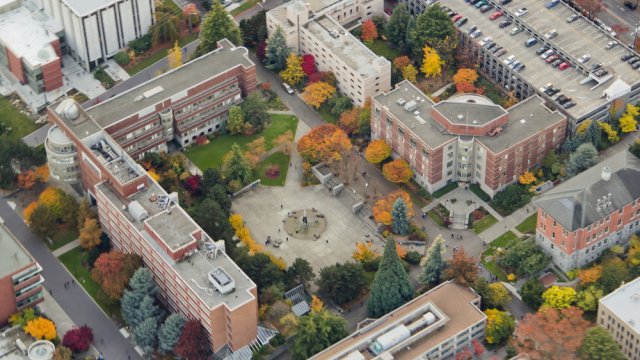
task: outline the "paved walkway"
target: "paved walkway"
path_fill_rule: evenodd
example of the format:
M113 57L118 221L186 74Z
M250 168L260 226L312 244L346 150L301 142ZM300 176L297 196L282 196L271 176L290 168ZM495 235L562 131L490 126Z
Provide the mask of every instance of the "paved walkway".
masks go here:
M72 241L57 249L52 252L53 254L56 258L76 248L81 245L80 244L79 239L76 239Z
M53 126L51 123L47 123L47 124L27 135L22 138L23 142L30 147L36 147L44 143L48 133L49 129Z

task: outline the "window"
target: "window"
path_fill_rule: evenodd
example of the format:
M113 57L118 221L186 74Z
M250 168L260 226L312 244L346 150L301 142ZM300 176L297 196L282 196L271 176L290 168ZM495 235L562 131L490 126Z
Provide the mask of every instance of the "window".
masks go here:
M404 136L404 129L400 127L398 127L398 132L399 136Z
M448 161L446 167L449 168L453 165L453 161L449 161L449 163Z
M411 146L411 147L415 148L416 146L416 140L414 138L410 138L409 141L409 142Z
M422 148L422 152L423 156L428 156L429 154L428 149L426 148Z
M385 120L387 125L390 126L392 126L392 122L391 118L387 116Z

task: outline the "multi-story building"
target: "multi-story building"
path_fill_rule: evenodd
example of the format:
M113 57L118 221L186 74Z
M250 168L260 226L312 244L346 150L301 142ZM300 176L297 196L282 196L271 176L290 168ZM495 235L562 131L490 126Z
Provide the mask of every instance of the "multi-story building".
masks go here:
M554 263L560 268L565 271L584 266L596 259L606 249L614 245L626 246L631 235L640 229L640 160L626 150L590 168L549 191L541 198L535 202L538 208L536 232L536 240L551 257Z
M640 277L632 281L619 287L618 289L599 300L597 319L597 324L607 330L614 338L620 346L623 354L630 360L640 360L640 310Z
M42 268L4 224L0 224L0 251L3 255L0 265L0 305L0 326L6 325L11 314L31 306L35 306L44 300L42 284L45 280L41 275Z
M60 36L64 35L62 27L54 21L38 11L32 11L25 7L20 0L9 0L0 4L0 65L5 66L21 84L28 85L34 93L50 92L63 86Z
M577 124L587 119L608 120L612 114L618 114L625 109L624 103L637 103L640 99L640 73L621 57L626 54L634 54L631 50L621 43L609 32L589 20L563 2L552 8L546 8L546 2L533 1L525 3L515 1L503 6L499 0L488 0L494 11L499 10L504 14L495 21L489 18L490 13L483 13L463 0L434 1L430 0L403 0L414 14L420 13L428 6L438 3L467 18L467 22L458 28L462 47L467 48L467 54L477 62L481 71L517 97L523 99L536 94L547 100L549 104L568 117L570 131L574 130ZM535 51L543 45L551 49L563 60L571 64L570 68L562 71L543 60ZM526 67L514 71L514 65L504 61L512 55ZM550 82L561 91L550 96L542 89ZM570 98L575 105L570 107L568 102L561 105L555 100L561 93ZM473 39L469 36L471 27L479 29L483 35ZM524 6L527 10L523 16L516 16L516 11ZM486 37L492 38L488 45L481 46L480 42ZM535 39L535 46L526 46L527 39ZM502 21L512 21L507 25L500 25ZM499 47L507 51L494 51ZM569 21L570 15L576 18Z
M373 138L385 140L393 150L393 156L407 161L413 169L414 179L431 193L451 182L476 183L492 197L505 186L516 181L518 176L539 164L548 152L560 146L565 139L566 117L562 114L546 107L543 99L535 95L507 109L495 104L486 97L474 94L457 95L436 104L409 81L402 81L390 92L378 94L372 98L371 132Z
M361 328L347 337L316 355L311 359L348 359L352 360L377 359L453 359L456 353L470 346L473 340L481 341L484 336L486 317L480 309L481 297L471 289L448 281L434 288L388 314Z
M299 54L313 54L318 71L330 71L334 73L338 83L339 90L354 101L355 105L361 106L376 93L389 90L391 86L391 65L389 60L375 54L342 26L354 26L361 22L374 16L383 14L383 0L366 0L344 1L324 0L307 2L300 0L295 0L268 11L267 16L267 29L270 36L279 26L283 30L288 48Z
M220 130L226 121L229 107L239 104L243 97L254 91L257 85L255 64L249 59L247 48L237 47L225 39L219 42L219 48L214 51L96 105L90 107L86 110L89 116L103 129L113 137L120 146L131 156L136 159L140 158L148 151L167 151L167 142L174 140L181 146L191 145L198 136L205 136Z
M155 7L153 0L37 0L46 13L61 23L65 31L65 41L69 48L69 53L85 70L90 70L118 52L130 42L146 34L154 23Z

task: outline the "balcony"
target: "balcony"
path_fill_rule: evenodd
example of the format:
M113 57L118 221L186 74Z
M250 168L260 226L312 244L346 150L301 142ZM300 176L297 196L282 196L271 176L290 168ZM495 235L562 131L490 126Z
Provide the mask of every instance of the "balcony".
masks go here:
M35 263L35 268L33 268L26 270L26 272L22 274L14 275L13 282L14 287L24 282L38 274L42 271L42 267L37 263Z

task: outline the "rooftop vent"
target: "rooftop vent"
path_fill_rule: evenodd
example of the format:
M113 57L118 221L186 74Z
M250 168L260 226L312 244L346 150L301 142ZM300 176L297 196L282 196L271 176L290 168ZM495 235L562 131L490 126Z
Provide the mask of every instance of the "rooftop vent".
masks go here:
M138 102L151 97L164 91L164 88L161 86L157 86L153 88L144 92L140 95L135 98L134 101Z
M338 38L340 35L339 31L335 30L331 30L330 32L329 30L330 35L334 38Z
M149 217L149 215L146 209L137 201L131 201L128 206L128 210L132 217L136 220L140 222L141 222Z
M602 169L601 176L602 180L607 181L609 181L611 177L611 168L607 165L605 165Z
M459 114L456 116L458 120L463 120L464 118L465 117L461 114Z
M403 98L399 98L397 101L397 104L400 105L404 105L406 102L407 101Z
M520 119L520 123L523 124L527 123L526 122L526 120L524 119Z
M218 267L208 273L208 279L221 294L226 294L234 291L235 287L235 283L228 273L221 267Z
M412 100L411 100L404 105L404 109L407 111L412 112L416 110L417 109L417 105L416 101Z

